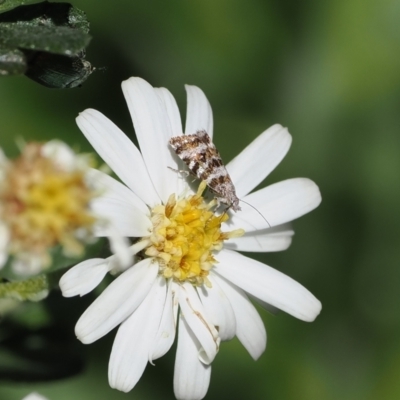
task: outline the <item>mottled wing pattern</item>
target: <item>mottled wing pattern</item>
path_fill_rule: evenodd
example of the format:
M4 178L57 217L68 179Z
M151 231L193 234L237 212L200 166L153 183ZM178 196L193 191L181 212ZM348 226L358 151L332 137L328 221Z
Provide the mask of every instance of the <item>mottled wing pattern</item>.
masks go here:
M169 143L176 153L185 163L188 167L190 171L200 179L206 182L211 191L215 193L217 199L221 202L230 206L236 211L240 210L239 204L239 200L236 196L235 189L230 177L223 163L219 153L206 131L200 130L194 134L177 136L170 139Z

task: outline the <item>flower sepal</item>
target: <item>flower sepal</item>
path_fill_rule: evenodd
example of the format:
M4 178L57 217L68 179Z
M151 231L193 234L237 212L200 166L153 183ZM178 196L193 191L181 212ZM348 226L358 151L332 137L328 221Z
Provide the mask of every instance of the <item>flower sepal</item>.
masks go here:
M11 299L21 301L40 301L44 299L48 296L50 289L50 281L45 273L32 278L21 281L5 282L0 283L0 299Z

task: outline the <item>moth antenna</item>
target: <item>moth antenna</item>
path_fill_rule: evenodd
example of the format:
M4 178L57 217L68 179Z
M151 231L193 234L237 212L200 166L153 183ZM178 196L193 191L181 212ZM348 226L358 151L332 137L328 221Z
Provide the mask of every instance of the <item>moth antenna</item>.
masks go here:
M270 229L271 228L272 228L271 224L269 222L260 211L249 203L243 200L239 199L239 201L244 203L246 204L255 210L267 223Z

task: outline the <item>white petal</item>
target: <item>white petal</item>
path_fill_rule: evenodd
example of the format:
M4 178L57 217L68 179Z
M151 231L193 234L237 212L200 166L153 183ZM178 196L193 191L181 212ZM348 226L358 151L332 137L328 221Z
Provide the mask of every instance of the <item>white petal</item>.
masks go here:
M11 267L14 273L18 275L25 276L37 274L41 272L43 267L43 259L41 256L28 252L20 252L17 257L14 257L11 261Z
M148 359L152 364L153 358L152 358L154 346L159 330L164 318L164 311L167 298L168 290L167 284L165 278L161 276L157 276L155 284L155 292L154 297L151 304L152 309L148 311L147 316L151 315L151 322L149 322L149 326L146 332L146 336L150 338L148 349Z
M22 399L23 400L48 400L47 398L35 392L33 392L31 393Z
M231 161L226 166L231 178L235 185L237 197L242 198L252 190L268 176L283 159L290 147L292 139L287 129L278 124L271 127L262 133L237 156Z
M202 287L197 289L200 298L205 309L206 314L210 320L212 324L218 328L218 332L221 340L230 340L236 335L236 321L234 312L228 299L218 282L219 282L220 278L214 274L210 274L208 278L212 285L212 288Z
M162 105L165 109L168 123L170 127L171 136L175 136L182 135L183 133L181 119L178 107L176 101L172 95L167 89L163 88L155 88L156 93L161 101Z
M175 362L174 377L174 394L178 400L201 400L206 394L209 386L211 373L211 365L205 365L199 360L198 355L201 348L200 344L184 319L180 317L179 324L179 332L177 350Z
M162 311L165 298L165 279L164 286L160 285L160 280L157 279L146 297L130 317L121 324L114 341L109 363L109 382L111 387L128 393L136 384L142 375L148 361L148 356L156 329L160 321Z
M42 145L41 152L42 156L47 158L66 171L72 171L76 166L76 155L69 146L65 143L59 140L52 140Z
M92 200L91 205L92 210L98 217L103 219L103 221L100 220L94 227L94 232L97 237L112 236L114 231L117 231L120 235L128 237L141 237L148 236L151 230L151 222L148 216L144 214L136 208L132 207L127 201L105 197L96 198Z
M164 307L160 324L151 349L149 356L149 361L151 362L156 359L162 357L170 348L173 344L176 332L176 328L178 305L177 297L172 289L173 287L171 280L168 285L167 294L165 300Z
M140 197L139 197L131 190L126 186L110 176L96 169L90 169L86 175L88 184L92 185L101 195L108 198L115 199L121 201L125 201L129 207L133 207L136 211L136 212L140 211L143 215L150 215L148 206L144 202Z
M219 282L225 293L232 305L235 315L237 323L236 326L236 334L238 338L254 360L257 360L265 350L266 346L267 336L263 322L256 309L247 296L244 291L233 285L221 278Z
M183 134L181 118L177 104L173 96L167 89L163 88L155 88L156 93L159 97L164 108L166 112L167 118L170 128L171 136L179 136ZM169 146L169 151L170 151L175 161L177 171L185 170L184 163ZM176 193L182 193L183 189L185 185L185 181L179 172L174 171L177 175L177 182Z
M118 261L116 262L120 267L120 269L124 270L133 265L133 256L131 252L131 248L130 243L127 237L121 235L117 232L113 232L109 237L110 248L112 252L115 256Z
M279 314L280 310L270 304L260 300L260 299L253 296L250 296L251 300L256 302L272 315L276 315Z
M250 232L241 237L230 239L226 243L225 247L232 250L251 252L273 252L286 250L290 246L294 232L291 230L284 234L275 234L271 232L274 228L261 231Z
M264 264L233 251L223 249L218 255L218 259L219 263L215 266L214 270L232 283L241 288L250 294L304 321L313 321L321 311L321 303L305 288L291 278L276 270Z
M70 269L61 277L59 284L61 290L64 297L82 296L88 293L97 287L109 270L109 265L107 260L98 258L83 261Z
M140 147L146 166L155 188L159 196L164 203L168 200L169 196L177 191L178 183L177 173L169 168L177 169L177 164L168 143L170 138L173 136L169 119L166 110L152 86L141 78L130 78L122 83L122 88L131 116Z
M201 361L206 364L210 364L215 357L219 349L220 339L218 335L218 332L215 328L208 320L203 306L201 303L197 293L191 284L187 283L183 283L179 292L179 305L181 310L181 314L187 323L191 330L195 335L202 347L198 356Z
M3 168L7 165L8 161L8 159L5 154L2 148L0 148L0 167Z
M75 332L78 338L81 342L86 344L91 343L102 337L133 313L147 295L158 273L158 266L151 258L147 258L137 264L123 273L111 283L89 307L83 314L78 321L75 328Z
M104 236L112 236L116 230L120 235L128 237L141 237L149 235L152 225L149 216L149 209L143 201L128 188L113 178L96 169L91 169L87 175L87 181L96 188L101 195L91 201L91 207L93 212L98 215L100 221L95 227L95 235L99 237Z
M109 265L109 270L110 274L114 275L118 275L125 271L129 268L136 264L139 261L143 258L136 255L151 243L149 239L142 239L127 248L128 249L124 248L122 258L120 254L115 254L107 258ZM125 264L127 256L131 261L130 265ZM112 246L110 243L110 247Z
M125 134L111 121L98 111L92 109L88 109L80 113L76 120L78 126L96 151L100 156L129 188L141 198L146 204L153 205L159 203L159 198L153 186L143 160L142 156L137 148Z
M205 130L212 139L213 135L213 116L211 106L203 91L197 87L189 85L184 85L187 93L187 112L185 130L185 134L192 134L199 130Z
M248 232L273 227L293 220L309 212L318 206L321 201L321 195L317 186L314 182L306 178L294 178L274 184L253 193L247 196L243 199L257 209L264 217L264 219L251 207L244 203L241 203L242 211L234 215L229 225L231 229L241 228Z
M7 249L9 242L10 237L10 233L8 228L6 224L0 221L0 269L3 267L6 262L8 258L8 253Z

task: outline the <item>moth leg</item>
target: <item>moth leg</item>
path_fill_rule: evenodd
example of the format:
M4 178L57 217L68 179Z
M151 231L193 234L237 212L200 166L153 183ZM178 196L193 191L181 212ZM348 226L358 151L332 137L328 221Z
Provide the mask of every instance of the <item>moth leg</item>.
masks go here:
M184 176L187 177L190 175L190 172L185 170L179 170L168 166L167 168L169 168L171 170Z

